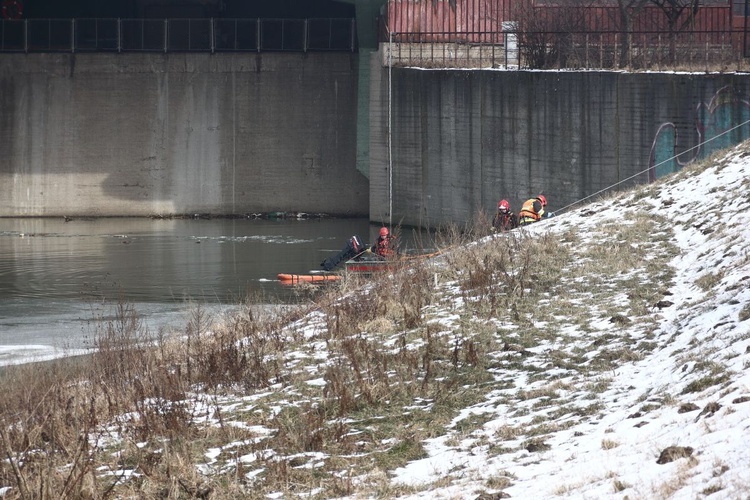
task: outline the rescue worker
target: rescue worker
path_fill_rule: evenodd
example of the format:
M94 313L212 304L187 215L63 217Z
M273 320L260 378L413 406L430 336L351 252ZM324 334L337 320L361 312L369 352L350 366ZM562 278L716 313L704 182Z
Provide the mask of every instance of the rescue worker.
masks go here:
M394 248L395 244L394 238L391 235L387 227L382 227L380 230L379 236L375 244L371 247L371 251L382 257L387 258L391 257L396 253Z
M493 231L508 231L518 227L518 217L511 211L509 203L506 199L502 199L497 206L497 211L493 219L492 226L493 224Z
M519 213L519 225L522 226L536 222L542 219L554 216L554 213L546 211L547 202L546 197L541 194L536 197L528 200L524 203Z

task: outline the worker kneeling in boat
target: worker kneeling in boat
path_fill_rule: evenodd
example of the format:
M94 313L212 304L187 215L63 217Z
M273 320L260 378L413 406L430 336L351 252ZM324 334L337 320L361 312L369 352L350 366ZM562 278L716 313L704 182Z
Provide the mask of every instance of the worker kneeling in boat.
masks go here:
M395 255L395 246L396 242L394 238L386 227L382 227L380 230L379 236L375 244L371 247L371 251L384 258L389 258Z

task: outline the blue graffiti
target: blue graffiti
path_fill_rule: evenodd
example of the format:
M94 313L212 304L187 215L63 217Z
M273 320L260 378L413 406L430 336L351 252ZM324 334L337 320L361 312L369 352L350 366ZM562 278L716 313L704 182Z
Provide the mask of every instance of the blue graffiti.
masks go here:
M652 145L649 163L649 180L653 181L668 174L676 172L694 161L703 159L716 151L730 147L750 138L750 102L739 98L732 87L726 86L716 92L708 104L700 103L696 109L695 126L697 134L697 143L683 152L676 151L678 133L675 124L671 122L664 123L659 127Z

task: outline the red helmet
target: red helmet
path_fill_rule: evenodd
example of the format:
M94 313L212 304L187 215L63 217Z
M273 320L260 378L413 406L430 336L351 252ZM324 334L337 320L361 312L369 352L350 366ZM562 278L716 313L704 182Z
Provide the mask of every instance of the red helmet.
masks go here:
M509 212L510 210L510 206L508 201L504 199L497 204L498 211L505 212Z
M547 201L545 196L541 194L536 198L541 202L542 206L546 206L547 205Z
M380 230L380 233L379 233L381 237L386 237L389 235L389 231L388 228L384 227L383 226Z

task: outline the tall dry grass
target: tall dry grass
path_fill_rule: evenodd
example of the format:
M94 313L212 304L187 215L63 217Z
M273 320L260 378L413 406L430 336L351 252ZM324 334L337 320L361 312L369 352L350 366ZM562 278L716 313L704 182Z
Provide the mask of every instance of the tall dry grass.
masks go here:
M5 460L0 463L0 486L11 486L9 498L198 497L205 498L260 497L267 494L313 491L320 497L350 495L369 487L386 496L393 493L384 481L362 480L374 470L387 471L425 455L422 440L444 434L459 410L479 401L497 384L491 372L498 365L497 352L523 352L524 346L512 346L490 319L520 326L519 342L540 342L527 318L539 312L539 302L561 293L564 271L572 259L569 242L577 239L574 233L562 240L543 233L532 237L524 230L490 236L488 218L479 216L475 224L442 228L436 239L441 254L433 259L411 259L389 273L365 279L352 275L318 293L305 305L271 314L249 306L226 318L212 318L198 306L178 336L147 330L130 304L117 304L114 319L100 322L95 350L90 356L5 369L0 379L0 439ZM438 311L446 308L458 316L458 327L445 328ZM323 319L313 334L302 332L310 311ZM251 409L239 411L225 402L256 396ZM205 466L208 448L219 449L215 465ZM482 421L463 422L465 434ZM510 360L505 369L523 368L520 361ZM256 426L272 430L260 437ZM326 457L314 466L316 453ZM565 358L559 366L574 364ZM325 384L309 383L319 377Z

